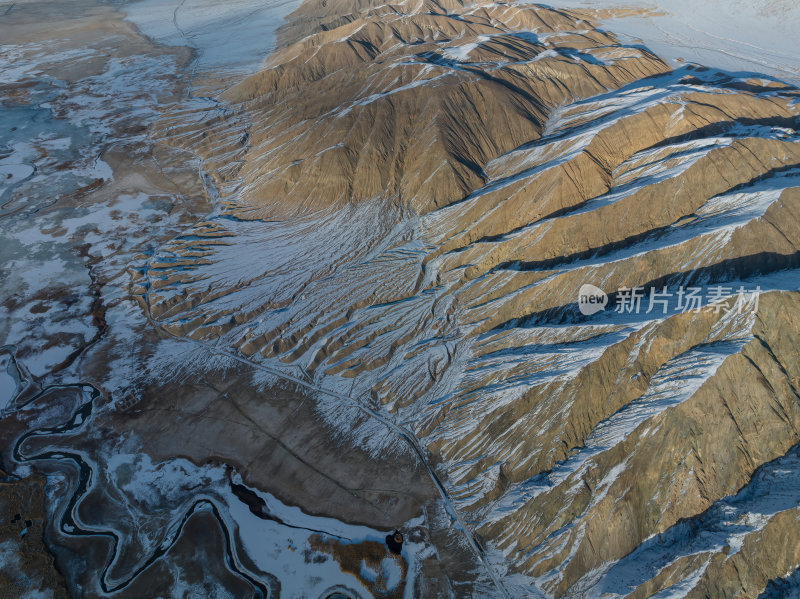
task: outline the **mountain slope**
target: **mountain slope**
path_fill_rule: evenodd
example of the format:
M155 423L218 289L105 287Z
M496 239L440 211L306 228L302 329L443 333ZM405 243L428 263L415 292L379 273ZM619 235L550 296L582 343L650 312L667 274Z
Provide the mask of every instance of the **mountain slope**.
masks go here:
M791 457L798 438L800 378L796 356L800 177L798 90L780 82L691 67L672 72L658 57L596 28L583 12L482 2L314 2L305 2L283 30L281 48L261 71L227 91L219 101L199 101L174 111L157 125L159 138L202 155L208 183L219 195L220 212L159 249L137 283L153 319L168 330L307 377L324 387L358 398L412 429L436 461L459 510L489 549L513 593L535 588L552 596L646 596L658 592L756 596L797 561L782 553L800 495L774 506L740 500L741 493L762 494L764 472ZM586 282L621 297L623 289L641 287L643 310L583 316L574 302ZM729 303L696 311L646 309L651 293L696 285ZM329 412L329 424L377 453L386 441ZM683 533L688 521L721 533L699 551ZM740 518L727 529L725 502L734 502ZM684 548L664 549L673 535ZM728 588L731 567L741 579Z

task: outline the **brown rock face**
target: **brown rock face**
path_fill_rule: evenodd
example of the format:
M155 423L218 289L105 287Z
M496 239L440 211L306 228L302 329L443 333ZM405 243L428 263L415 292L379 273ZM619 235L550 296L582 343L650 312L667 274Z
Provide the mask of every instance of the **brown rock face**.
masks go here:
M223 96L248 123L235 140L231 138L230 118L205 125L202 131L183 134L183 141L214 156L214 165L242 183L241 199L263 216L292 216L357 202L385 200L420 214L449 205L486 183L488 162L539 136L550 109L575 98L589 96L665 70L665 65L649 53L625 49L620 64L603 65L600 61L616 43L610 35L594 32L583 36L573 31L587 26L579 17L558 11L491 5L467 8L454 4L449 11L434 1L415 7L389 5L350 14L337 26L326 22L301 40L284 47L269 60L272 66L235 86ZM569 53L554 52L530 30L558 36L558 47L568 47ZM570 58L572 52L586 57L582 62ZM341 13L346 3L337 3Z

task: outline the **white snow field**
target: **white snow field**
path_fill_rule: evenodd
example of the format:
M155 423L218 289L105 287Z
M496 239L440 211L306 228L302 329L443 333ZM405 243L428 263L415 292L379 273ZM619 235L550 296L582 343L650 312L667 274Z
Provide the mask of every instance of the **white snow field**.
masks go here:
M141 0L125 6L128 17L146 35L163 44L178 46L190 46L198 51L198 68L225 72L232 74L253 71L275 47L275 31L284 21L284 17L301 5L301 0L228 0L221 2L214 0Z
M620 37L621 41L633 44L641 43L675 67L684 61L726 70L763 73L797 84L800 80L800 37L796 34L800 21L800 3L793 0L554 0L544 3L559 8L580 8L602 11L610 9L638 9L647 10L646 16L635 16L632 11L616 17L600 19L603 25Z

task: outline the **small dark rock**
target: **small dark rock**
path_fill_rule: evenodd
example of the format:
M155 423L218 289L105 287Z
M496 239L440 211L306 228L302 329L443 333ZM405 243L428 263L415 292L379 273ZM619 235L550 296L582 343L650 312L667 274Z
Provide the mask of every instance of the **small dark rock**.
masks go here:
M404 539L402 534L397 530L391 534L386 536L385 540L388 547L391 552L398 555L401 553Z

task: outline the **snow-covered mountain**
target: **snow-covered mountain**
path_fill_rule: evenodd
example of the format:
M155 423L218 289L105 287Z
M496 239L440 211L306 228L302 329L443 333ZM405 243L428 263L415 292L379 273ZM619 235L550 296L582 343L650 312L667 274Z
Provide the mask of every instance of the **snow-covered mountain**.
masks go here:
M21 40L3 51L17 63L0 90L31 123L7 144L2 236L13 268L0 280L3 302L4 468L16 495L36 497L45 546L15 539L8 554L46 556L24 575L44 580L53 554L67 592L84 596L138 596L151 586L167 596L396 597L771 597L797 588L800 529L797 446L800 441L800 252L800 91L795 86L794 38L765 35L760 28L790 23L795 7L750 5L712 23L713 3L535 5L474 0L329 0L221 5L144 0L119 10L95 5L73 16L93 45L54 52ZM401 556L388 552L383 537L398 528L407 536ZM31 37L36 14L21 13L17 36ZM728 29L743 19L756 23L736 41ZM35 125L44 118L64 128L55 137ZM116 56L120 31L137 45Z

